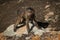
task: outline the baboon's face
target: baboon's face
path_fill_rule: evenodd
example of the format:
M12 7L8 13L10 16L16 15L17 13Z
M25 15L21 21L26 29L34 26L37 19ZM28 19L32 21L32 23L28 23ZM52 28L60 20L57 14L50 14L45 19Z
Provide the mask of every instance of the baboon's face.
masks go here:
M27 11L25 12L27 16L31 16L33 14L29 11Z

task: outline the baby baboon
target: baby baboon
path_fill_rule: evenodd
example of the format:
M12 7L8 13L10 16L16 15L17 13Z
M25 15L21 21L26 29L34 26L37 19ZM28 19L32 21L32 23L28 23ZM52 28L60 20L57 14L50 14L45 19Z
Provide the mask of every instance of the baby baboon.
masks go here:
M16 24L15 25L14 31L16 31L18 29L16 28L19 23L24 22L25 22L25 25L26 23L28 34L30 31L29 26L29 22L32 22L33 24L38 26L35 19L35 10L34 9L29 7L30 8L26 8L26 10L22 13L19 15L18 15ZM33 27L32 26L32 28L33 28Z

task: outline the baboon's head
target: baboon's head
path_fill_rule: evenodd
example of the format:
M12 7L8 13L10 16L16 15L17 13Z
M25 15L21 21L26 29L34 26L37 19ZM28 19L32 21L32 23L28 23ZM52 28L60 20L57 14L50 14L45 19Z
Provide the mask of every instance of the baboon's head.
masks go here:
M29 7L30 8L26 8L25 13L30 16L31 15L35 13L35 10L33 8Z

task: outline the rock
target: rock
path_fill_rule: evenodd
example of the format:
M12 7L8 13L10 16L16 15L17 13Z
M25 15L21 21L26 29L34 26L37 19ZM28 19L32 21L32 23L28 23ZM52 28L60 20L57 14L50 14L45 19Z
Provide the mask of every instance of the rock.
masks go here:
M14 36L15 34L14 29L13 31L14 27L14 24L11 25L3 32L4 36Z
M26 25L16 30L18 31L14 32L14 24L11 25L2 33L6 36L14 36L15 35L20 37L24 34L28 34ZM30 22L29 25L31 29L32 24ZM18 25L19 27L20 25L20 24ZM21 24L21 25L22 25L23 24Z

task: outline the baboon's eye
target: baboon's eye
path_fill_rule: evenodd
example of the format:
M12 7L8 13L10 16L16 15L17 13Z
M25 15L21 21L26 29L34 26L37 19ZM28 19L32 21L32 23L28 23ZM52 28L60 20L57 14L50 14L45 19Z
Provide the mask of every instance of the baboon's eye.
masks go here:
M49 18L51 18L50 16Z

